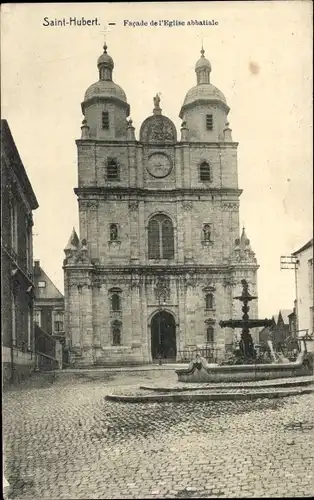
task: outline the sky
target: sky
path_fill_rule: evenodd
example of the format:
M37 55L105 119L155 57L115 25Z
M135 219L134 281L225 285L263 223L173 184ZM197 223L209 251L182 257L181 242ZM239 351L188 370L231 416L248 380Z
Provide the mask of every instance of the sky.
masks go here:
M186 92L197 83L194 67L200 55L202 39L206 56L212 64L211 82L223 92L231 109L229 119L234 141L238 142L238 164L239 186L243 191L240 200L240 222L244 224L259 263L258 277L259 317L273 316L281 309L292 309L295 296L294 272L280 269L280 255L287 255L303 246L312 236L312 112L312 1L226 2L134 3L2 4L1 29L1 95L2 117L7 120L40 206L34 213L34 256L63 293L63 251L74 225L78 230L78 207L73 188L77 186L77 156L75 140L80 138L82 118L81 105L86 88L98 80L97 59L102 52L104 36L115 65L113 80L126 91L137 139L142 121L152 113L154 95L160 91L163 114L173 120L179 133L181 121L178 117ZM44 26L45 19L83 18L92 20L97 18L97 25L89 26ZM185 21L185 26L151 26L150 21ZM213 21L218 24L188 26L187 21ZM129 23L147 21L149 26L134 26ZM116 22L108 32L108 22Z

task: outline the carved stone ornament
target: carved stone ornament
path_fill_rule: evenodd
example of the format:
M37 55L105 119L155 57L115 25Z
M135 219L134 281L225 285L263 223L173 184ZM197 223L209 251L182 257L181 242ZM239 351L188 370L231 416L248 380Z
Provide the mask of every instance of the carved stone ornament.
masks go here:
M143 124L140 131L140 142L147 143L176 143L176 130L174 125L170 119L162 115L153 115L145 120Z
M182 202L182 207L185 212L191 211L193 208L193 203L189 201L186 201Z
M226 287L232 287L236 286L236 282L230 278L227 278L223 280L223 286Z
M196 277L191 275L187 275L185 278L185 286L188 287L195 287L197 283L197 281Z
M88 210L86 209L95 210L98 208L98 202L95 200L80 200L79 205L79 207L83 210Z
M134 201L135 202L130 202L129 205L129 209L131 212L134 211L138 210L138 202Z
M239 204L235 203L223 203L222 206L222 210L225 211L237 211L239 208Z
M161 302L166 302L170 300L170 280L168 279L159 279L156 284L154 291L156 301Z
M117 240L109 240L108 243L109 248L120 248L121 244L121 241Z
M131 283L130 284L130 288L133 289L139 290L140 286L141 286L140 279L132 279Z
M32 227L34 224L33 220L33 216L32 212L29 212L26 217L26 223L28 227Z

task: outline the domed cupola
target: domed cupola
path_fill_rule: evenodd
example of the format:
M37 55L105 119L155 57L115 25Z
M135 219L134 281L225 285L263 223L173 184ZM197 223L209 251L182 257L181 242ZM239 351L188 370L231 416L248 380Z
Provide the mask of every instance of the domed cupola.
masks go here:
M210 83L210 79L211 65L209 61L205 58L204 54L205 52L203 48L202 47L201 53L201 57L197 62L195 67L195 71L197 75L197 84L205 84Z
M104 44L104 51L102 55L98 58L97 66L99 70L99 79L102 80L112 80L112 72L114 67L114 63L113 60L110 55L107 54L107 46L108 45Z
M126 137L127 123L126 119L130 113L130 107L127 101L126 95L123 89L113 81L112 77L114 65L113 59L107 52L107 46L105 43L103 54L98 58L97 65L99 73L99 80L90 86L85 93L84 100L81 105L89 130L89 136L92 140L93 138L102 139L123 139Z
M197 78L197 85L191 88L186 94L179 116L185 122L185 126L189 131L188 136L188 140L211 142L216 141L223 140L223 132L227 118L230 109L227 104L224 94L216 87L210 83L210 77L212 69L211 64L208 59L204 56L205 52L202 47L200 58L195 65L195 70Z

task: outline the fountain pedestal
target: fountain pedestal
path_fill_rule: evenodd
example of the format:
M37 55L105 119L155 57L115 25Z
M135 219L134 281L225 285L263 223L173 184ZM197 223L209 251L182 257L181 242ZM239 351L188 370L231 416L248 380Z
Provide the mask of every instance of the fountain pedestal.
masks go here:
M295 362L282 362L260 364L256 363L256 353L250 331L251 328L271 325L273 321L266 319L262 320L254 319L250 319L248 313L249 310L248 303L257 298L250 295L246 280L241 281L243 288L241 296L235 298L244 303L242 308L243 314L242 320L236 320L220 321L220 327L242 328L242 332L240 344L240 354L236 360L237 362L241 359L241 363L216 366L210 366L205 359L198 355L195 360L192 360L187 369L177 369L176 373L180 382L204 383L217 382L239 382L301 376L313 374L313 354L308 352L305 348L299 355Z
M295 362L283 363L255 364L230 365L210 366L204 358L198 356L192 361L187 369L177 369L176 372L179 382L196 383L233 382L242 382L262 380L272 380L270 379L313 375L313 361L310 362L308 354L304 352L300 354Z

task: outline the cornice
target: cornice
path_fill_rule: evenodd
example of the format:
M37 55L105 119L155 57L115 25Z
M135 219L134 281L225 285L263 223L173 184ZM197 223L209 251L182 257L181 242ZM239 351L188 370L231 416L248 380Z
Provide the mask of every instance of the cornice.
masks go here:
M195 107L203 104L207 104L209 103L218 105L223 108L226 112L228 114L230 110L229 106L221 100L219 99L200 97L201 98L196 99L191 102L187 104L183 104L180 111L179 117L182 119L184 115L184 111Z
M195 148L222 149L237 149L239 142L209 141L179 141L173 144L165 143L143 143L137 140L129 141L125 139L119 140L114 140L94 139L88 138L90 139L76 139L75 142L77 146L83 145L96 146L112 146L135 147L149 149L154 149L159 148L169 149L173 148L176 149L180 149L188 147L191 149Z
M163 276L165 275L180 274L198 274L202 275L206 273L214 274L213 273L221 274L224 273L229 274L233 267L228 264L212 265L181 264L165 265L139 265L107 266L95 265L94 269L94 273L99 274L99 273L104 274L112 275L113 273L118 274L132 274L145 275L149 274L154 275L159 274Z
M136 195L142 197L152 196L156 197L165 196L174 196L182 200L186 195L190 196L197 195L195 196L204 195L228 195L230 194L239 197L243 191L242 189L228 188L214 188L210 187L205 189L201 188L186 188L164 189L149 189L134 187L110 186L111 187L101 186L90 186L86 187L80 187L74 188L74 193L78 196L93 195L116 194L123 195L127 198L131 195Z
M64 303L64 298L38 298L36 297L34 302L36 306L36 307L41 305L45 306L54 305L58 305L59 307L60 303L62 306Z
M94 104L100 103L105 101L114 103L116 105L126 110L129 117L130 111L130 105L118 97L109 95L107 96L94 96L86 100L81 103L81 107L83 115L85 116L85 112L86 108Z

